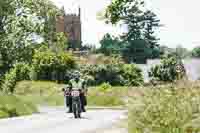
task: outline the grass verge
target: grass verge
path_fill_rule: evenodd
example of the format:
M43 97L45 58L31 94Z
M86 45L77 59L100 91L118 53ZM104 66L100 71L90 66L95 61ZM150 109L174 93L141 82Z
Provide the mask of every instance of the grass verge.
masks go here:
M176 85L175 84L169 85L165 85L153 87L134 88L130 93L129 107L128 122L129 133L142 133L146 132L151 133L195 133L200 132L200 85L193 83L183 84Z
M19 96L26 101L32 102L32 103L40 105L57 106L64 105L64 100L63 93L60 89L64 86L62 84L60 85L53 82L33 81L23 81L18 83L15 89L18 96ZM127 92L128 88L126 87L111 87L107 90L102 90L100 85L100 87L91 87L90 86L89 91L87 96L88 106L108 106L106 107L115 106L124 106L125 104L123 97L127 96Z
M21 97L16 96L12 95L5 95L1 94L0 97L0 118L14 117L18 116L29 115L33 113L37 112L37 109L35 105L31 102L24 101Z

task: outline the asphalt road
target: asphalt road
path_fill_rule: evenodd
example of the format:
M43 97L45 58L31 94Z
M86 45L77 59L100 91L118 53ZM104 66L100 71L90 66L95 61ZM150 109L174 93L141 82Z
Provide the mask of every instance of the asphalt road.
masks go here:
M0 120L0 132L5 133L67 133L65 132L74 133L86 133L90 131L94 131L96 129L101 129L109 127L123 117L126 112L127 111L119 110L104 109L98 110L90 110L85 113L82 114L83 119L75 119L73 118L73 114L68 114L64 108L56 108L58 107L52 108L46 107L41 109L40 113L29 116L14 118L4 119Z

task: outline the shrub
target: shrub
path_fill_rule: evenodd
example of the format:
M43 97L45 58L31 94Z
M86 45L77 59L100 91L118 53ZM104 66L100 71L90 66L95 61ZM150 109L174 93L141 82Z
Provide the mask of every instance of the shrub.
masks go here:
M174 57L172 57L166 58L165 56L165 58L161 60L161 64L159 65L155 65L157 66L152 67L149 73L149 76L153 79L155 79L159 81L171 82L176 80L177 78L178 80L178 77L180 73L180 76L179 78L183 78L185 75L185 71L184 67L181 62ZM179 74L176 70L177 63L178 64L180 64L183 68L183 70L181 74L180 72Z
M5 78L3 82L2 87L3 91L7 93L11 92L12 94L14 91L15 86L17 82L17 81L24 80L28 80L29 78L29 74L30 70L29 69L29 65L25 63L21 62L23 63L18 63L14 65L14 68L10 69L10 71L5 74Z
M41 80L56 80L63 81L66 71L67 71L76 67L75 61L74 58L69 54L65 52L61 52L57 53L53 52L49 49L45 51L39 51L41 50L36 51L33 58L32 71L31 70L32 76L30 76L34 79Z
M123 78L124 85L129 86L138 86L143 84L143 79L142 70L137 67L136 65L132 64L124 64L123 66L122 64L121 73L121 74Z
M17 79L18 81L23 80L28 80L31 78L29 77L30 71L30 65L27 64L23 62L19 62L21 63L16 63L14 66L14 67L16 70Z
M116 67L116 65L109 64L107 65L86 65L85 68L81 69L81 70L83 74L83 76L85 76L90 77L91 81L90 80L91 85L99 85L105 82L106 82L112 85L122 85L121 82L120 71L119 67Z
M9 72L5 74L5 78L2 85L2 88L5 93L13 93L14 92L14 88L16 84L17 80L16 69L12 68Z
M106 82L113 86L123 86L127 85L132 86L137 86L142 84L143 82L142 73L141 75L141 70L134 65L122 64L107 64L103 65L85 65L85 66L80 68L80 70L82 73L85 79L87 79L91 86L92 85L99 85Z
M104 83L102 84L98 87L98 90L101 92L109 92L112 88L112 86L108 83Z

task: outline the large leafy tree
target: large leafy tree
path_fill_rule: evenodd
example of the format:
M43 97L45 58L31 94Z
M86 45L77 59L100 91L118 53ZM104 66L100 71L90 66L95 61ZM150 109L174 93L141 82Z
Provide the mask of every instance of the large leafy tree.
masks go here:
M61 12L53 5L51 1L47 0L5 0L7 1L0 0L0 26L1 30L0 35L1 40L0 41L0 45L1 69L3 73L12 67L13 63L21 61L30 62L33 54L33 49L37 47L38 41L37 43L38 38L42 37L47 44L52 44L55 34L55 16Z
M149 10L145 10L145 4L143 0L113 0L111 4L107 7L105 14L105 18L107 23L118 24L116 23L123 22L126 26L127 24L128 32L123 35L122 38L130 45L126 48L132 48L136 45L135 44L136 41L141 42L138 40L144 40L146 41L144 49L147 47L150 49L151 53L148 58L155 58L159 57L160 54L159 49L157 42L158 39L156 37L154 33L155 33L155 29L159 27L160 26L159 22L161 21L157 18L156 14Z

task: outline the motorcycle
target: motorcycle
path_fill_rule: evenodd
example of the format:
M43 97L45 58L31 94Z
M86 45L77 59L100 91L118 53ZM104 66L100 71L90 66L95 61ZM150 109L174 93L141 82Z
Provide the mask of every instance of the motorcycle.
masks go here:
M81 106L80 93L81 93L80 90L76 89L72 89L71 93L72 99L72 109L74 116L74 118L81 118Z

